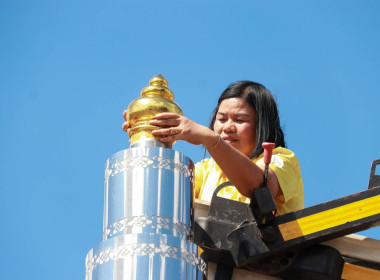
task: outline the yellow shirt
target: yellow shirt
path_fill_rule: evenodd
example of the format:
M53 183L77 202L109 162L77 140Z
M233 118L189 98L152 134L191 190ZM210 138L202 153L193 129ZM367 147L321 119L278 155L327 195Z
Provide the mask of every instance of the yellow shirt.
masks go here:
M300 168L298 160L293 152L284 148L278 147L273 150L270 168L277 176L283 195L274 199L277 206L277 214L279 215L304 208L303 182L301 176ZM209 158L203 160L195 165L195 197L202 200L211 201L213 193L217 186L218 186L224 182L229 181L215 161ZM222 197L247 203L249 203L250 199L242 195L241 195L235 187L229 186L221 190L218 195ZM259 166L264 166L263 154L257 158L251 160Z

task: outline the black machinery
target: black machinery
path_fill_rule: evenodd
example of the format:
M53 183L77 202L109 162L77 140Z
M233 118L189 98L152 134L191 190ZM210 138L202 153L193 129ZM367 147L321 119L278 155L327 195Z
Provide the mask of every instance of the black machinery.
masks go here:
M194 225L194 242L204 250L203 256L209 261L218 263L215 279L222 280L231 279L233 268L237 267L277 276L283 279L300 280L340 280L345 263L353 260L344 259L336 249L319 243L376 226L380 219L380 176L375 174L376 165L380 164L380 159L372 163L368 190L276 217L276 207L266 182L266 172L263 186L255 191L251 199L250 205L220 197L216 194L223 188L232 184L227 182L219 186L214 192L207 217L198 218ZM271 153L273 146L267 144L264 155L266 166L270 163ZM380 270L380 265L371 264L371 269Z

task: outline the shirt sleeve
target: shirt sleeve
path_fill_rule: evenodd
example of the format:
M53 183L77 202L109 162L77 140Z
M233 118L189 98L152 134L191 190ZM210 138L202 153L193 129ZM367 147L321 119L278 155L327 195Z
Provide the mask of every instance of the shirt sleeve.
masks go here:
M283 194L283 198L277 198L276 204L280 204L283 208L281 212L288 212L295 211L304 207L303 191L303 184L302 180L300 167L299 162L295 154L291 151L284 148L277 148L273 150L272 158L271 162L269 166L272 171L276 174L281 189ZM263 159L260 159L256 164L264 165Z

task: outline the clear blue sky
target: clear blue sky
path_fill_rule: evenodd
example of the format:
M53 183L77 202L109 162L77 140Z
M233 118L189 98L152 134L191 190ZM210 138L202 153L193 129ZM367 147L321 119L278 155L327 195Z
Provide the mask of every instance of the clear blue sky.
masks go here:
M178 103L187 117L206 125L219 95L230 82L246 79L264 83L277 98L288 147L296 152L301 164L305 188L306 207L365 190L368 182L371 161L380 158L380 30L380 1L144 1L97 1L42 1L0 0L0 215L1 279L84 279L86 253L102 240L103 193L104 165L107 158L116 152L128 148L128 138L121 129L122 112L154 75L161 73L166 77ZM203 148L179 142L173 148L186 154L196 162L203 158ZM359 234L380 240L380 227Z

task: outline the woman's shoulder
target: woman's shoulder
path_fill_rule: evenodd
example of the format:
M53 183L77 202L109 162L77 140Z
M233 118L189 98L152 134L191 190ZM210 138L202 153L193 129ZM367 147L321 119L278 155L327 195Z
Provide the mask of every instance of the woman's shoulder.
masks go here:
M294 152L293 151L286 148L280 147L276 147L272 152L272 157L276 156L288 158L296 158L296 156ZM257 162L263 159L263 152L260 156L255 159L256 161Z
M298 161L297 157L293 151L282 147L278 147L273 150L273 156L278 157L285 158L283 159Z
M295 156L295 153L293 151L286 148L280 147L278 147L273 150L273 155L280 154L278 155L291 156Z
M271 167L277 166L278 168L282 168L285 166L294 166L298 168L299 168L299 163L298 159L293 151L290 150L282 147L278 147L273 150L272 155L271 163ZM256 164L260 165L264 165L263 155L262 153L259 157L253 160Z
M294 152L290 150L285 148L280 147L275 149L274 149L271 163L276 166L281 168L287 166L298 169L299 170L300 168L298 159Z

